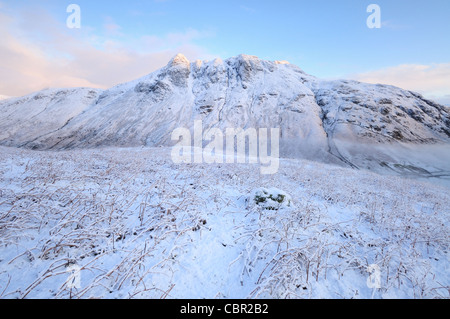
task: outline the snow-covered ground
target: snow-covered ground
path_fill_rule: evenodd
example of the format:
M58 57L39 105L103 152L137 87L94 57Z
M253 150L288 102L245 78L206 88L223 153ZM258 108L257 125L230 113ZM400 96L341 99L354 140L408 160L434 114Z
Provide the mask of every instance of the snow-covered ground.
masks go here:
M80 150L56 152L38 152L2 147L0 151L0 298L450 298L449 254L450 196L448 188L426 182L392 176L385 176L303 160L282 160L279 173L271 176L262 176L257 165L235 164L173 164L168 148L143 148ZM368 288L369 266L379 270L381 289ZM79 282L68 282L72 269L79 269ZM261 198L263 191L273 192L268 202Z

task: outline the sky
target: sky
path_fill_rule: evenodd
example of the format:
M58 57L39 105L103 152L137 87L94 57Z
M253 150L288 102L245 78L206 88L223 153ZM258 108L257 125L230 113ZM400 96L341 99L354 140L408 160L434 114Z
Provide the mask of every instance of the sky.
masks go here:
M76 87L83 86L105 88L143 76L164 66L176 53L182 53L190 60L209 60L218 57L224 59L245 53L269 60L286 60L301 67L304 71L320 78L331 79L344 78L373 83L391 84L417 92L450 106L450 0L418 0L279 0L275 1L255 0L197 0L129 0L125 1L81 0L0 0L0 95L19 96L50 87ZM381 28L369 28L366 21L372 13L366 11L369 4L378 4L381 14ZM73 12L66 12L71 3L80 7L80 28L69 28L66 21Z

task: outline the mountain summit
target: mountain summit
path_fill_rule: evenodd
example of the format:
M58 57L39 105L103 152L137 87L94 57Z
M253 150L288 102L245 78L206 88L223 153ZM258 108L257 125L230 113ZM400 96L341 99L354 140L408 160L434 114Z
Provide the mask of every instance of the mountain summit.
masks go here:
M189 67L190 63L189 61L183 54L179 53L170 61L168 65L170 66L183 65Z
M383 169L424 174L449 171L450 113L448 108L426 99L419 94L388 85L376 85L344 80L326 81L307 74L298 67L285 61L266 61L250 55L242 55L224 60L190 62L184 55L178 54L163 68L139 79L104 90L86 88L45 90L22 97L0 101L0 145L45 150L106 147L172 146L171 133L178 127L192 128L195 120L202 120L205 128L281 128L280 152L282 157L299 157L347 165L358 168Z

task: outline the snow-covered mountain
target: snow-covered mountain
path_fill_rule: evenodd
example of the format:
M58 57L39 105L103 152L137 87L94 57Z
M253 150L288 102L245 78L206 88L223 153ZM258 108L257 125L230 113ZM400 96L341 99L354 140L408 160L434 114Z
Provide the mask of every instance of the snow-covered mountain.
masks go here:
M181 53L171 60L167 66L142 78L104 90L86 88L45 90L23 97L0 102L0 145L39 149L58 149L91 148L109 146L172 146L171 134L176 127L192 128L195 120L202 119L204 127L231 128L281 128L281 157L297 157L344 164L354 167L412 173L425 176L446 175L450 170L450 109L426 99L419 94L391 86L366 84L354 81L324 81L307 74L298 67L283 61L264 61L254 56L242 55L225 60L190 62Z

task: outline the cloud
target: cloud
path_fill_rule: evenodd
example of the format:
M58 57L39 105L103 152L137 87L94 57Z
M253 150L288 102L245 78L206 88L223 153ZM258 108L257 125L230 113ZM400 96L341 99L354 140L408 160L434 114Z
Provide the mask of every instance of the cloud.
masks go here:
M145 75L165 65L175 55L180 52L190 59L208 59L212 57L204 48L195 44L196 40L213 34L193 29L161 36L149 34L136 37L124 34L123 29L108 18L100 31L83 25L81 29L70 29L62 22L57 20L46 11L32 9L14 12L14 16L5 12L0 12L0 33L2 37L0 44L0 94L11 96L20 96L49 87L84 87L107 88Z
M418 92L429 98L450 106L450 63L441 63L439 64L422 65L416 64L406 64L358 74L351 75L350 78L363 82L387 84L396 86L405 89Z
M120 31L122 28L122 27L116 23L114 21L112 17L106 17L105 19L106 21L103 26L104 29L107 35L112 36L121 36L124 34Z
M244 11L249 14L253 14L257 12L256 11L255 9L244 5L240 5L240 9Z
M403 24L398 24L397 22L390 20L385 20L381 22L381 27L393 30L407 30L413 28L409 25Z

